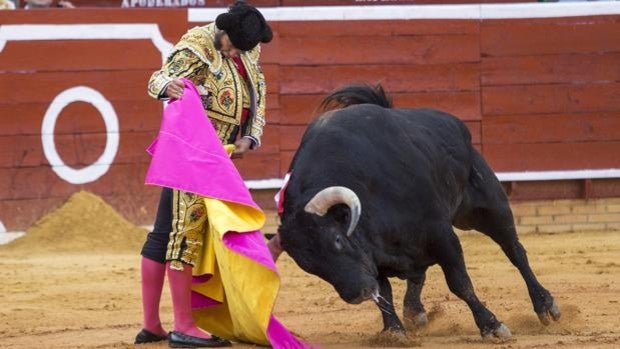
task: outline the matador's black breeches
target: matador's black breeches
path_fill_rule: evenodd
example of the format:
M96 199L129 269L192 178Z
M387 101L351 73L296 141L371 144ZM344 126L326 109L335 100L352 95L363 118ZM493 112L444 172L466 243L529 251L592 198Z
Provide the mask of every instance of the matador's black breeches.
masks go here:
M153 231L148 234L141 253L145 257L157 262L163 263L171 260L171 268L183 270L183 263L194 266L205 240L207 225L206 207L202 197L192 193L172 189L164 188L161 194Z

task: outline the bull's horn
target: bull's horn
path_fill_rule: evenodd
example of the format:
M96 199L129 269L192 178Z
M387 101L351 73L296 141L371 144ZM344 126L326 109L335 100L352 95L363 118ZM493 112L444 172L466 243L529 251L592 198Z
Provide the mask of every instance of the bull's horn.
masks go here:
M341 203L345 204L350 208L351 216L349 227L347 231L347 236L350 236L357 224L361 215L361 204L359 198L351 189L340 186L332 186L322 190L313 197L305 206L304 210L309 213L321 216L325 215L330 208L335 205Z

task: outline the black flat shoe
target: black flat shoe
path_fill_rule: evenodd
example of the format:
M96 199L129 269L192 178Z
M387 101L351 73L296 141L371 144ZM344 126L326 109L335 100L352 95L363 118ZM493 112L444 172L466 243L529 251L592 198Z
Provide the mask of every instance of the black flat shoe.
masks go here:
M174 331L170 332L169 339L169 346L173 348L189 348L212 347L228 347L233 344L229 341L212 335L211 338L207 339L192 336L184 334L179 332Z
M168 339L168 336L166 336L158 335L149 331L145 329L142 329L136 336L134 344L140 344L156 342L163 341Z

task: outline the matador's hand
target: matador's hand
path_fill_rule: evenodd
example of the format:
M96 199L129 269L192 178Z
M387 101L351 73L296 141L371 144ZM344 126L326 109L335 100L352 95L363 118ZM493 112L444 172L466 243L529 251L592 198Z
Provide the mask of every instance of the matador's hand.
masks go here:
M183 95L184 90L185 86L183 82L179 79L174 79L167 85L164 94L166 97L176 99L180 99Z
M232 154L231 158L242 158L245 153L251 148L252 143L251 139L250 139L246 137L241 138L235 142L235 149L233 153Z

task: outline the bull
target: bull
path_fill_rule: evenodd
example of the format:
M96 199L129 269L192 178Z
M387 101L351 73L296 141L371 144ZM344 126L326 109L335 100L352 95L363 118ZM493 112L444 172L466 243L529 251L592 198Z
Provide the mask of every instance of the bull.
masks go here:
M368 300L374 300L381 311L385 331L389 330L404 333L405 329L393 306L390 276L406 280L403 313L405 321L417 327L425 326L428 320L420 297L427 269L436 263L441 267L450 290L469 306L481 335L486 338L509 339L512 333L477 297L467 272L460 243L452 226L465 230L476 230L488 236L498 244L510 261L519 271L527 286L534 309L543 325L560 319L560 310L549 291L540 284L529 265L524 247L519 241L507 197L497 177L478 151L471 145L471 135L462 121L447 113L432 109L396 109L381 86L350 85L330 93L322 102L325 111L308 126L290 166L291 175L283 194L283 210L276 240L301 269L330 283L345 302L355 304Z

